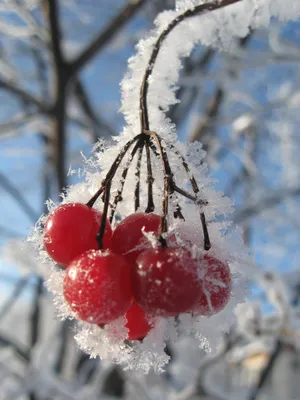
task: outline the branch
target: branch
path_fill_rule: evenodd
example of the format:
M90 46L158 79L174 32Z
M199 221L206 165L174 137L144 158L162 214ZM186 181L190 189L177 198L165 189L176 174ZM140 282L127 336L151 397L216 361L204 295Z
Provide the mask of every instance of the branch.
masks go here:
M25 103L29 103L35 106L42 112L46 114L49 114L50 110L47 104L45 104L42 100L37 98L33 95L27 92L21 88L15 85L11 82L6 82L1 79L0 80L0 89L6 90L8 92L17 96L21 101Z
M13 118L10 120L1 124L0 125L0 135L8 134L26 124L37 118L37 114L36 111L31 111L29 112L25 112L18 114Z
M24 361L29 362L30 360L29 356L28 351L24 350L21 345L17 344L14 340L14 342L8 338L7 338L1 334L0 337L0 346L2 346L11 347Z
M176 95L180 102L174 104L170 109L168 113L168 116L175 125L179 124L187 114L192 105L195 101L199 93L199 86L193 87L188 93L188 88L184 86L180 87ZM191 74L197 70L200 72L202 77L207 71L207 68L215 53L214 49L209 48L201 55L200 59L192 62L188 58L184 64L183 79ZM187 91L188 97L186 101L184 101L184 96Z
M11 294L1 307L0 310L0 320L6 316L9 311L10 311L14 304L22 293L26 286L28 282L28 276L24 278L20 279L16 284Z
M128 3L114 19L110 23L104 30L100 32L90 44L82 52L74 61L70 62L70 66L71 72L70 76L76 75L100 50L116 35L126 22L130 20L147 0L130 0Z
M225 96L224 89L219 85L215 90L214 94L206 110L205 115L200 123L198 127L191 136L190 139L191 142L198 141L204 136L212 121L216 118L220 111L223 101L224 103ZM244 48L249 42L252 36L252 32L243 38L239 40L239 47ZM236 73L234 69L229 70L229 75L236 78Z
M224 97L224 93L223 88L219 87L218 86L215 90L214 94L206 110L205 115L197 128L191 136L190 139L191 142L198 141L203 137L209 127L212 120L216 117L219 112Z
M58 67L63 64L64 64L64 60L61 47L61 41L62 35L59 22L59 13L57 0L44 0L44 11L47 18L48 23L50 31L52 49L53 53L53 58L55 62L56 67Z
M0 173L0 186L10 194L20 206L27 215L35 224L36 220L37 222L38 216L35 211L23 196L22 194L11 182L4 174Z
M259 378L257 385L254 388L250 393L248 400L255 400L259 397L260 392L264 385L267 379L271 373L276 362L282 351L284 347L284 346L283 342L279 339L277 339L275 347L268 362L266 366L262 371Z
M236 214L234 219L235 223L240 223L247 219L259 214L265 210L276 206L289 197L300 196L300 188L283 188L283 189L274 194L259 201L255 204L246 207Z
M100 131L102 130L106 131L111 135L116 135L113 131L104 121L100 119L96 112L93 108L93 106L83 85L80 79L76 78L75 83L75 88L74 90L82 109L92 124L93 126L94 142L100 137Z

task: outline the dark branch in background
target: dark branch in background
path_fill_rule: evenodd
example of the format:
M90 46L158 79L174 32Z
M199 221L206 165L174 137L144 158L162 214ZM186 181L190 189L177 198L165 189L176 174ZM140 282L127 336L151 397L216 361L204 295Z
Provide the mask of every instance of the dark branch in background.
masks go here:
M30 326L29 327L29 349L31 359L32 357L32 353L34 350L35 346L39 339L41 324L41 316L42 310L40 302L41 302L41 298L43 291L43 278L37 276L37 281L35 286L33 290L33 298L31 315L29 321ZM29 400L38 400L34 392L29 393Z
M51 45L53 56L55 63L55 67L58 67L64 64L64 59L62 53L62 48L61 44L62 34L59 22L59 9L57 0L44 0L44 12L47 17L49 28L50 29Z
M59 374L63 371L64 364L66 360L67 348L69 332L70 332L70 326L72 325L72 321L67 320L63 320L61 324L60 328L58 332L58 336L60 340L59 349L58 347L57 355L58 355L54 365L54 371Z
M56 174L59 190L61 193L66 185L66 106L67 108L66 99L67 82L69 75L69 69L64 59L61 47L62 35L59 22L59 12L57 0L43 0L45 18L49 27L51 42L53 65L52 75L53 87L52 127L51 140L53 154L51 159L55 160Z
M175 125L179 126L181 121L183 121L185 116L186 116L195 100L196 100L200 89L198 85L189 88L183 85L179 89L176 94L176 97L181 101L173 105L168 112L168 116ZM201 76L206 73L207 68L215 53L214 49L208 48L210 49L205 50L199 59L195 60L191 60L189 59L185 60L182 75L183 77L188 76L197 70L197 71L201 72Z
M257 383L250 393L248 400L257 400L261 390L267 381L268 378L272 372L276 362L281 354L285 347L285 343L280 339L282 338L277 338L274 348L272 352L269 360L266 366L262 370ZM299 299L299 290L300 288L298 283L295 288L295 292L291 302L292 306L295 307Z
M0 320L4 318L9 312L22 293L26 286L28 282L28 278L27 277L19 280L16 284L11 294L8 298L4 303L0 309Z
M201 140L207 132L210 127L212 122L217 116L220 112L223 103L225 99L225 94L224 90L221 86L217 86L211 99L206 109L205 114L200 122L198 127L194 131L189 140L192 142L197 141L201 141ZM244 49L249 42L252 36L252 32L245 37L239 40L239 47ZM232 69L228 72L231 78L236 78L236 73L234 69Z
M69 64L70 66L70 77L72 77L76 74L103 48L124 25L128 21L133 17L136 13L146 2L146 0L137 0L133 1L129 1L116 17L112 20L106 28L100 32L95 38L79 56Z
M211 100L206 109L205 114L196 130L194 131L189 140L192 142L200 140L203 137L210 125L212 120L216 117L219 112L221 106L224 98L224 92L222 88L221 87L217 87Z
M32 309L30 321L30 333L29 337L30 347L32 350L38 340L39 334L40 323L41 311L40 299L42 295L43 291L43 280L41 277L37 277L37 281L34 290L34 296Z
M19 100L23 102L28 103L38 108L39 112L46 114L49 114L50 111L48 106L40 99L29 93L23 89L17 86L12 82L6 82L1 79L0 80L0 89L2 89L14 95L16 95Z
M104 120L99 118L99 111L94 110L93 106L83 85L80 79L75 79L74 86L74 92L79 102L84 113L88 119L90 123L93 133L93 141L96 142L100 136L112 135L116 135L112 128L108 126L108 124L104 122ZM102 135L105 131L106 135Z
M22 345L17 343L14 339L14 341L12 341L8 338L7 338L2 334L0 334L0 346L12 348L16 353L19 356L25 361L28 363L30 361L30 357L28 351L22 348Z
M264 198L260 200L254 204L248 206L243 209L236 214L234 219L235 223L241 223L247 219L255 216L261 213L266 210L278 205L287 198L291 197L300 196L300 188L283 188L283 189L274 194Z
M276 342L275 347L271 354L271 356L266 366L262 371L261 373L257 384L251 392L248 398L248 400L256 400L261 390L265 384L273 369L278 358L282 352L283 348L284 348L284 344L281 339L277 339Z
M26 200L22 194L15 186L4 174L0 173L0 186L11 195L14 199L19 205L20 207L33 223L37 222L38 216L35 211L31 206Z

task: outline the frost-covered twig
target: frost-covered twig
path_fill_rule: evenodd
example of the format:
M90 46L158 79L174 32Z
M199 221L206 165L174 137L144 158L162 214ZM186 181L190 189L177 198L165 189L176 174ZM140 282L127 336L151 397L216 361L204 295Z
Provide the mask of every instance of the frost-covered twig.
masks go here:
M140 92L140 109L141 131L149 131L150 129L148 113L147 98L148 89L149 83L149 78L152 73L158 54L162 44L171 31L179 24L186 19L207 12L216 10L241 1L242 0L219 0L221 1L207 3L196 6L193 8L189 9L175 18L160 35L155 44L147 66L145 74L143 80Z

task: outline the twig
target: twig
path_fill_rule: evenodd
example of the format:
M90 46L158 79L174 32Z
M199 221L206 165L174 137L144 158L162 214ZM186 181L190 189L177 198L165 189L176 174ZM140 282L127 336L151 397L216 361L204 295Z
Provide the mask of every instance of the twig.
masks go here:
M198 141L203 137L207 130L213 118L217 115L222 104L222 102L224 98L224 93L223 88L219 87L218 86L215 90L214 94L206 110L205 115L202 120L201 122L195 131L189 139L191 142Z
M103 209L101 223L99 231L97 235L96 234L96 239L98 243L98 246L100 250L103 248L103 238L105 230L107 218L109 203L110 197L111 181L108 181L105 186L104 193L104 207Z
M15 341L10 340L12 339L7 338L2 334L0 334L0 346L2 346L11 347L22 359L28 363L30 360L30 358L28 350L23 349L21 344L19 344Z
M10 194L19 205L21 208L30 219L34 223L38 220L38 216L35 211L31 206L26 200L22 194L14 185L4 174L0 173L0 186Z
M270 375L274 367L276 362L284 347L284 343L279 339L277 339L276 342L275 347L268 362L268 363L261 373L258 381L257 384L251 392L248 398L248 400L255 400L257 399L259 394L267 379Z
M115 135L112 128L108 126L108 124L99 118L99 112L94 110L92 104L84 87L80 79L76 77L74 84L74 91L83 111L89 120L92 124L93 134L93 140L96 142L100 136L100 130L107 131L111 135Z
M200 191L197 183L193 175L192 175L188 165L185 159L181 154L175 147L174 145L170 144L169 145L170 149L172 149L175 155L176 153L177 157L179 157L186 172L188 176L193 190L197 198ZM204 249L208 251L211 247L211 245L209 235L207 227L205 215L203 211L200 211L200 219L201 221L204 238ZM201 206L206 205L208 204L206 200L204 200L198 199L196 203L196 204Z
M157 57L162 44L165 39L169 34L179 23L188 18L207 12L216 10L224 7L242 1L240 0L221 0L221 1L202 4L197 6L192 9L189 9L174 19L160 35L155 44L147 66L145 74L142 83L140 91L140 110L141 130L142 132L150 130L148 113L147 100L147 96L149 83L148 79L152 73L155 63Z
M121 11L110 23L104 30L100 32L92 42L82 52L76 59L70 62L70 77L75 76L80 70L83 67L114 37L124 25L137 12L146 1L147 0L136 0L134 1L129 1Z
M155 207L153 197L153 185L154 181L152 169L150 151L150 147L149 140L147 140L146 143L146 147L147 167L147 207L145 211L146 213L150 213L154 211Z
M1 79L0 80L0 89L6 90L8 92L17 96L22 102L36 106L39 110L41 112L48 115L50 112L50 110L47 104L45 104L42 100L38 98L11 82L6 82Z
M106 184L112 180L120 165L125 155L132 145L134 143L138 140L144 136L144 134L141 134L136 136L132 139L127 142L114 161L101 184L100 188L98 190L86 204L88 207L92 207L96 201L103 192Z
M143 145L139 147L138 151L138 155L136 169L135 175L137 180L134 194L135 204L135 211L137 211L140 206L140 184L141 166L141 162L144 145L144 142Z
M182 214L180 205L174 189L176 187L173 176L173 175L172 171L171 174L169 177L169 196L174 195L174 201L175 205L174 218L179 218L183 220L184 220L184 218ZM149 141L149 146L153 152L155 156L161 158L160 154L157 151L155 145L152 141ZM167 152L166 155L167 157Z
M128 172L129 168L138 149L140 149L144 144L144 138L142 137L136 144L133 149L130 156L130 160L124 169L121 176L121 186L119 190L118 190L113 203L111 206L111 212L110 214L109 221L111 224L117 207L117 205L121 200L122 202L122 196L124 187Z
M5 317L9 311L10 311L14 304L22 293L28 282L28 278L27 277L19 280L16 284L11 294L6 301L5 301L0 310L0 320Z

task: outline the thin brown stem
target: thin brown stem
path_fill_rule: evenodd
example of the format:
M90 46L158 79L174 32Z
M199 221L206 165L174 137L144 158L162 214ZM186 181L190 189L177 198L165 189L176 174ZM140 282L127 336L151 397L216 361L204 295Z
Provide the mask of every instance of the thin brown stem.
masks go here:
M108 181L105 186L104 197L104 205L101 222L100 228L98 234L96 235L96 239L98 243L98 246L100 250L103 248L103 238L105 230L107 218L110 197L111 181Z
M141 163L144 146L144 140L142 144L139 148L138 151L138 155L136 169L135 175L137 180L134 194L135 206L135 211L137 211L140 206L140 185L141 167Z
M160 240L163 246L166 247L165 239L162 238L162 235L168 231L168 227L167 220L169 204L168 199L169 201L170 183L170 179L172 179L172 173L167 154L162 143L161 137L154 132L148 130L147 134L153 138L155 142L162 161L164 174L164 185L162 203L162 216L160 228Z
M184 168L188 176L193 190L196 197L196 204L200 206L203 206L208 204L206 200L199 199L198 195L200 191L197 183L194 177L191 173L190 169L185 159L181 154L175 147L174 145L170 144L169 145L169 146L181 161ZM211 247L211 245L209 235L207 227L205 215L203 211L200 211L200 219L201 221L204 238L204 249L208 251Z
M147 140L146 143L146 147L147 167L147 190L148 196L147 207L145 211L146 213L150 213L154 211L155 207L153 197L153 185L154 181L152 169L150 151L150 147L149 140Z
M106 176L102 182L100 187L96 193L93 196L86 204L88 207L92 207L96 201L103 192L105 188L105 185L112 180L120 165L120 164L128 150L130 149L131 145L145 135L143 134L139 134L132 139L128 141L120 152L111 166Z
M148 0L137 0L133 1L129 1L115 18L102 30L98 34L91 42L80 54L77 58L70 63L70 78L74 76L79 73L81 69L107 45L120 30L140 9L146 2Z
M221 1L216 1L199 5L191 9L186 10L185 12L174 19L160 35L155 44L145 72L140 91L140 111L141 131L150 131L148 112L147 101L147 96L149 84L149 77L152 73L158 54L164 40L169 34L179 23L188 18L201 14L219 9L224 7L242 1L240 0L219 0Z
M129 168L138 149L142 148L144 144L144 137L141 137L139 141L136 144L131 153L130 159L128 163L124 169L121 176L121 186L119 190L118 190L113 203L111 207L111 211L109 219L109 222L112 223L113 219L117 206L120 201L122 201L122 196L124 187L128 172Z
M174 196L175 204L174 218L179 218L183 220L184 220L183 214L182 214L180 205L179 204L178 199L176 195L174 187L175 188L176 186L174 180L173 174L171 171L171 174L169 178L169 193L170 197L172 195ZM153 152L155 156L161 158L160 154L158 153L154 143L150 141L149 142L149 146Z

